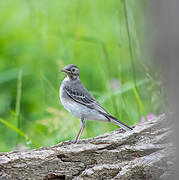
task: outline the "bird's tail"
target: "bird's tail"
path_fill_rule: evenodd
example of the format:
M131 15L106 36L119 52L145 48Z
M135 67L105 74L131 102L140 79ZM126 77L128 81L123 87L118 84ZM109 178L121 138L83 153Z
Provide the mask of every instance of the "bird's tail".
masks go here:
M110 122L114 123L119 126L123 129L127 131L133 130L133 129L124 123L120 121L116 118L108 114L105 115L105 116Z

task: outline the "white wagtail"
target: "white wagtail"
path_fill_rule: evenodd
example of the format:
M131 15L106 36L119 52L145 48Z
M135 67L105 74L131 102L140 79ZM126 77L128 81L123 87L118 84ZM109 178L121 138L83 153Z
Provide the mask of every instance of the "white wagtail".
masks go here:
M116 124L125 130L132 130L132 128L117 119L109 114L93 97L88 91L82 84L80 80L80 72L79 68L75 65L71 64L69 64L62 69L61 72L65 72L67 76L63 81L60 87L59 95L60 95L61 102L66 109L73 115L81 120L81 128L76 138L76 142L78 142L84 129L85 125L85 119L92 120L97 120L111 122Z

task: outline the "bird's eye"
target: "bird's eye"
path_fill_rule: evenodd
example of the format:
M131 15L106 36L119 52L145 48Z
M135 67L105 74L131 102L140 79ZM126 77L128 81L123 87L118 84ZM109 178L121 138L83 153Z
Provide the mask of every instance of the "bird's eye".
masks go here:
M72 72L75 72L75 69L72 69Z

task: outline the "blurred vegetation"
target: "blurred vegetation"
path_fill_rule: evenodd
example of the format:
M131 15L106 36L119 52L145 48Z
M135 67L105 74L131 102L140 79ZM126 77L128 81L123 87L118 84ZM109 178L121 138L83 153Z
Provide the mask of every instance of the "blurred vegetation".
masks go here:
M144 39L146 12L145 1L119 0L114 0L106 1L100 0L96 1L88 0L55 0L51 1L43 0L2 0L0 8L0 130L1 134L0 139L0 151L11 151L15 149L22 149L53 145L62 141L67 140L74 139L80 128L80 120L70 115L62 106L60 102L58 93L60 84L65 76L59 72L66 64L73 63L80 67L81 71L81 79L83 83L88 89L110 113L129 125L132 126L136 123L140 123L140 119L148 114L152 113L157 115L163 112L164 108L158 76L148 59L150 59L144 46ZM92 137L114 130L118 126L108 123L93 121L87 121L87 125L82 136L83 138Z

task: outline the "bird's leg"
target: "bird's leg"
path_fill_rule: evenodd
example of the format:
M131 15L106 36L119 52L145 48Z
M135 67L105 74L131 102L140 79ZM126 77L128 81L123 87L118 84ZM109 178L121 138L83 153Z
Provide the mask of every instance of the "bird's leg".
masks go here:
M85 127L85 123L84 118L82 118L80 119L81 123L81 127L79 132L76 138L76 143L78 143L82 134L83 131Z

